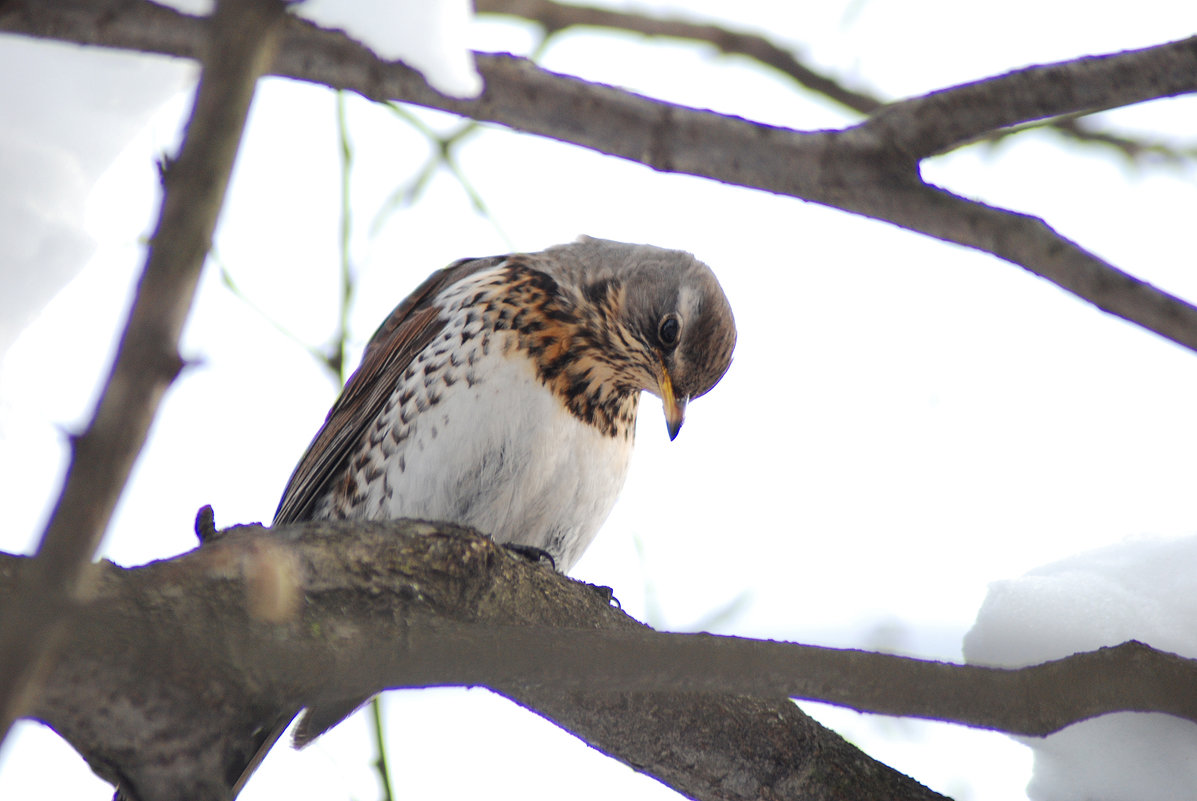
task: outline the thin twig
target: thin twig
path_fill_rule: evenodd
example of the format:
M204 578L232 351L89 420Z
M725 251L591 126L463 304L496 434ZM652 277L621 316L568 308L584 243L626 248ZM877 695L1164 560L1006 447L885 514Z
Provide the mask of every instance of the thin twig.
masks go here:
M870 94L845 86L842 80L827 75L804 64L790 52L762 36L731 30L717 25L698 23L680 19L656 17L646 13L630 13L589 6L556 3L549 0L476 0L477 13L514 16L539 24L549 36L576 27L593 27L625 31L652 37L666 37L701 42L712 45L725 54L744 56L780 72L801 86L825 97L849 110L867 115L882 106L884 101Z
M396 117L413 128L427 140L431 151L424 164L411 180L395 188L381 206L371 225L371 233L377 233L394 213L400 208L412 205L426 188L436 173L444 167L462 188L476 213L488 221L503 240L514 250L514 245L480 193L460 167L454 152L457 146L481 130L482 126L471 119L448 134L440 134L401 103L387 101L382 104L390 109Z
M374 765L379 775L384 801L395 801L395 796L388 759L385 733L383 723L382 700L381 696L375 696L370 702L370 718L372 723L373 737L376 750L376 757Z
M337 326L334 336L331 353L327 365L339 387L344 384L346 377L346 353L348 341L348 321L353 302L355 286L351 255L352 219L350 190L353 158L352 144L349 137L346 115L345 92L336 92L336 116L340 173L339 277L339 296Z
M268 325L290 342L301 347L310 356L327 372L330 355L325 350L307 343L253 300L239 285L226 264L221 261L214 249L210 255L210 259L218 269L221 281L229 292L236 298L243 303ZM343 382L337 384L338 389Z

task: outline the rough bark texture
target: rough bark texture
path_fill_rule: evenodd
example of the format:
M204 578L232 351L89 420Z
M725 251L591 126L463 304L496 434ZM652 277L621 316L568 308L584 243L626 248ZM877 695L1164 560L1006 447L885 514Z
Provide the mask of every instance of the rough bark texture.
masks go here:
M642 631L644 627L609 604L607 593L512 556L486 538L458 528L406 522L363 526L314 524L271 532L256 526L232 529L186 555L129 570L101 563L87 577L90 597L77 611L73 633L31 715L53 727L129 799L224 799L260 725L312 703L365 694L389 685L486 684L565 727L600 750L694 798L929 799L940 796L871 759L807 717L786 699L678 692L595 692L559 688L566 678L539 654L515 638L511 647L486 632L548 631L541 645L552 648L553 629ZM31 559L0 557L0 604L6 603ZM650 671L644 682L668 681ZM576 686L589 686L589 677L579 675Z
M59 731L104 775L132 799L223 798L257 739L254 732L309 705L363 697L384 688L484 684L555 722L602 751L696 799L817 798L937 798L912 780L879 764L802 714L786 696L828 701L864 710L965 722L1017 733L1043 734L1095 715L1118 710L1167 712L1197 721L1197 704L1187 690L1197 679L1197 663L1131 643L1019 670L953 665L872 653L723 637L657 634L610 605L609 593L511 555L485 537L448 525L402 521L386 524L309 524L273 530L248 525L222 532L191 553L130 570L101 563L87 577L88 596L76 611L72 635L31 714ZM0 606L9 601L34 560L0 555Z

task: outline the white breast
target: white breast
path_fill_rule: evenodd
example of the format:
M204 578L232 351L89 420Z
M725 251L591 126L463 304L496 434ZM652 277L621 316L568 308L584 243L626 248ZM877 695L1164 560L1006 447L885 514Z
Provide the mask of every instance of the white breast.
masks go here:
M409 517L451 521L475 527L500 542L531 545L550 552L559 570L567 571L580 556L606 518L625 479L632 444L631 437L608 437L572 416L551 392L538 381L532 363L518 350L503 354L497 337L492 337L486 350L476 349L472 364L433 368L450 376L454 383L442 389L435 379L430 385L419 376L406 387L415 391L407 405L408 421L400 442L388 442L382 464L386 481L372 483L364 506L370 518Z

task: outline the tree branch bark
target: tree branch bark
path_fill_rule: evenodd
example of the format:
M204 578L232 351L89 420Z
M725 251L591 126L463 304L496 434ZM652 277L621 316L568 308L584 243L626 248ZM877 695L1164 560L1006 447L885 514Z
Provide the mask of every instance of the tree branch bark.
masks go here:
M1183 40L1141 49L1031 67L890 104L876 112L860 127L918 161L962 146L1010 126L1060 116L1094 112L1197 91L1197 36Z
M27 709L40 674L44 673L68 622L70 607L77 600L79 580L99 544L163 396L184 363L178 353L179 338L211 240L257 78L272 61L284 7L281 0L220 3L208 38L206 25L196 48L216 40L218 57L206 59L185 141L177 161L168 169L161 214L111 371L86 430L71 440L72 459L23 591L6 604L0 619L0 742L15 719Z
M659 17L644 13L629 13L591 6L558 3L553 0L479 0L474 4L478 13L522 19L540 25L547 38L574 28L592 27L656 37L667 37L711 45L724 54L746 57L789 78L801 87L862 115L870 115L888 102L873 94L850 87L842 80L810 67L792 53L763 36L671 17ZM1076 141L1110 147L1132 161L1149 155L1171 162L1183 162L1197 159L1197 148L1173 146L1160 141L1094 129L1079 120L1087 111L987 133L971 141L993 141L1030 127L1049 127Z
M131 570L101 564L89 578L96 591L32 714L58 730L103 774L135 798L218 797L262 722L310 705L363 696L385 688L488 685L560 725L604 752L698 799L935 797L919 785L875 763L799 713L786 696L824 701L866 711L952 721L1019 734L1044 735L1090 717L1117 711L1162 712L1197 721L1197 702L1187 690L1197 681L1197 662L1131 643L1019 670L954 665L872 653L712 636L655 633L610 606L602 592L511 556L487 538L449 525L399 521L385 524L309 524L270 531L253 525L231 529L191 553ZM0 557L0 605L33 567L30 559Z
M94 594L30 715L53 727L130 800L225 798L264 721L295 713L304 705L365 696L386 686L415 687L454 684L486 684L549 718L604 752L696 799L940 799L913 780L877 763L816 723L773 690L764 699L684 690L685 684L642 668L639 684L654 690L629 694L618 689L637 669L618 650L609 657L589 644L562 669L554 664L556 634L647 631L609 604L607 594L511 555L487 538L452 526L401 521L385 524L311 524L270 531L254 525L227 530L190 554L132 569L96 564L89 578ZM28 558L0 557L0 605L31 566ZM596 663L582 672L607 677L595 691L567 671L589 657ZM533 644L532 660L520 653Z
M683 173L800 198L891 223L925 235L996 255L1052 282L1109 313L1135 323L1192 350L1197 350L1197 307L1124 272L1062 236L1040 219L968 200L922 182L919 160L1010 126L1054 116L1102 109L1197 91L1197 37L1145 49L1029 68L887 105L863 123L840 131L799 132L657 101L614 88L551 73L515 56L477 55L488 89L473 101L448 98L432 90L418 73L398 63L387 63L347 36L290 17L273 74L356 91L367 97L413 103L568 142L664 171ZM63 0L52 6L7 6L0 10L0 30L193 58L203 38L203 22L142 0Z

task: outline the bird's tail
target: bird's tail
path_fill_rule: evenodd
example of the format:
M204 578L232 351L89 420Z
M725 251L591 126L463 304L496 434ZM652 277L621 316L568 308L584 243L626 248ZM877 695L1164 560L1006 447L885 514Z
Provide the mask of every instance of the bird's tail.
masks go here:
M354 713L371 699L367 698L359 700L327 705L306 709L295 730L293 740L296 748L302 748Z
M305 710L294 732L293 743L296 748L303 748L363 706L370 698L350 702L326 705ZM248 762L242 760L230 767L228 775L231 782L231 800L236 798L254 772L294 719L294 714L277 719L273 726L261 729L261 737Z
M271 749L286 730L290 723L294 718L294 714L290 714L275 721L273 725L261 729L256 748L252 752L248 761L238 760L230 766L227 775L231 785L230 799L235 799Z

